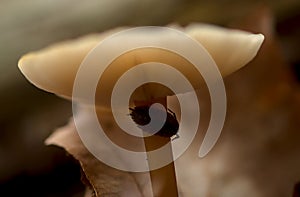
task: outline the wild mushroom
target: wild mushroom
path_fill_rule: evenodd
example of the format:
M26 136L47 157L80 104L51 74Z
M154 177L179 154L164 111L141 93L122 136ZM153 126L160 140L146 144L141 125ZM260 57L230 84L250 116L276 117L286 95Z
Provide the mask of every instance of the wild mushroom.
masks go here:
M46 91L51 92L64 97L71 98L72 96L73 85L76 75L81 63L88 53L102 40L110 35L123 29L122 27L117 29L99 34L89 35L73 40L66 41L55 44L38 51L29 53L23 56L18 63L19 68L27 79L36 86ZM180 29L202 44L212 57L221 72L222 76L226 76L244 66L255 57L265 37L261 34L253 34L248 32L237 30L227 29L215 26L203 24L192 24L183 29ZM129 64L135 64L140 63L153 55L156 55L155 59L158 61L162 60L171 62L174 66L178 65L172 54L168 54L160 55L157 51L152 54L148 52L135 50L132 54L125 55L124 60ZM124 67L124 62L120 61L116 64L116 69L120 67ZM158 94L155 90L152 94ZM198 77L195 81L200 82ZM112 48L107 52L115 50ZM131 65L125 65L127 68ZM112 47L118 47L117 45Z
M56 44L40 51L28 54L21 58L19 62L19 67L21 71L31 83L42 89L56 94L66 98L72 98L73 88L77 72L84 58L88 53L94 47L103 39L114 31L102 34L87 36L76 40ZM230 30L214 26L199 24L193 24L183 29L179 29L189 35L203 45L215 62L223 77L242 67L254 58L262 43L264 38L261 34L253 34L246 32L235 30ZM191 63L183 58L175 55L171 52L157 49L136 49L123 54L111 63L106 75L99 81L106 86L98 86L95 95L95 105L101 108L110 108L111 91L116 81L121 75L125 71L137 65L152 61L164 63L170 65L184 73L189 79L195 89L200 88L203 79L191 68ZM163 87L152 84L147 84L147 89L143 88L137 89L134 97L131 101L136 105L149 105L155 102L159 102L167 108L166 97L175 93ZM159 193L159 195L177 195L176 182L173 163L170 165L166 166L159 170L151 172L153 183L156 181L162 183L164 188L157 189L154 183L154 191ZM153 136L150 138L145 138L146 151L159 147L169 142L170 138L165 138ZM81 96L73 95L73 98L78 102L87 102L85 95ZM107 53L114 51L120 46L114 45L107 49ZM172 156L172 150L170 145L168 154ZM161 72L160 68L156 68L157 72ZM181 81L173 82L180 85ZM101 64L97 66L105 66ZM147 69L143 72L147 73ZM167 75L170 73L162 73Z

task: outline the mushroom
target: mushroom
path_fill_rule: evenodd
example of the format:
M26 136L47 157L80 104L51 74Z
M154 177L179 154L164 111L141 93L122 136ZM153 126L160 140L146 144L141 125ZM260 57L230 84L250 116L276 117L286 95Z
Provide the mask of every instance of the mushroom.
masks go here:
M72 95L76 76L81 64L90 51L102 40L109 35L122 29L117 29L100 34L90 35L77 39L56 44L39 51L27 54L20 59L18 66L27 79L36 86L46 91L54 93L65 98L72 98L81 103L89 102L85 95ZM254 58L258 51L264 39L263 35L236 30L232 30L214 26L201 24L192 24L185 28L175 27L190 36L201 44L208 52L216 64L222 76L226 76L242 67ZM100 83L105 84L97 87L95 103L97 107L104 108L109 108L110 105L111 91L116 82L123 72L132 68L136 65L153 61L171 65L188 77L194 89L199 89L204 80L193 68L192 63L172 52L161 49L146 48L129 51L121 55L109 65L109 68L105 70L106 74L100 79ZM175 94L169 89L153 84L146 84L147 88L140 88L136 89L131 105L141 105L145 104L150 105L155 102L159 102L167 108L166 97ZM177 192L174 168L173 163L150 173L154 184L155 180L164 182L165 188L158 188L160 194L170 195ZM145 140L145 145L147 150L162 146L171 140L154 136ZM107 54L111 53L118 48L121 42L107 49ZM174 79L173 84L180 86L181 81ZM170 146L168 154L172 156L172 150ZM147 77L148 70L145 67L144 73ZM190 88L179 93L190 92ZM160 69L156 68L155 72L160 73ZM156 195L157 189L152 188ZM101 67L107 66L99 64L98 66ZM152 187L157 187L155 183ZM168 72L162 74L168 75ZM140 75L137 78L144 76Z
M68 98L72 97L73 84L78 70L82 61L91 50L101 41L107 36L126 28L117 28L117 29L99 34L89 35L73 40L66 41L52 45L39 51L30 53L23 56L18 63L19 68L26 78L37 87L49 92ZM202 44L212 57L221 73L223 77L237 70L245 65L255 57L264 39L263 34L254 34L244 31L228 29L211 25L201 24L192 24L184 28L178 28ZM149 59L154 59L159 62L160 61L169 63L174 66L189 68L188 62L175 58L173 53L168 53L160 54L164 51L150 51L136 50L118 59L115 63L113 73L117 73L119 68L124 67L129 68L134 65L147 61ZM149 94L155 97L162 97L171 93L162 91L152 90ZM196 81L197 85L201 83L198 75L194 78L194 73L189 73L189 79ZM102 81L106 84L110 84L111 76ZM113 51L117 45L111 47L107 52ZM101 94L95 97L101 97Z

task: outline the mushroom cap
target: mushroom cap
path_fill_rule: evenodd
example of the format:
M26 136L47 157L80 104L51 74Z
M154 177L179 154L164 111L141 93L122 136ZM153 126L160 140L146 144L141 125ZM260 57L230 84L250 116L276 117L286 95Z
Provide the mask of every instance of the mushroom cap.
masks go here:
M73 87L76 75L82 62L89 52L101 41L110 35L126 28L118 28L104 33L88 35L77 39L57 43L41 50L24 55L18 62L19 69L30 82L39 88L66 98L72 98ZM237 70L245 65L255 57L264 39L263 34L254 34L244 31L228 29L211 25L201 24L192 24L184 28L176 27L193 38L201 44L208 52L216 64L222 76L225 76ZM130 51L121 55L111 63L102 76L100 80L100 84L105 84L97 87L96 95L97 105L109 105L109 100L112 88L119 77L127 70L139 64L149 62L160 62L172 66L177 69L187 77L195 89L200 88L199 84L203 84L203 79L191 63L181 56L170 51L154 48L144 48ZM175 94L168 89L156 85L148 84L146 92L142 87L135 92L135 99L140 100L154 99ZM119 45L115 45L107 49L107 53L112 52ZM174 79L174 83L180 84L180 80ZM84 102L86 98L74 98ZM157 73L161 72L158 68ZM147 76L147 69L145 73Z

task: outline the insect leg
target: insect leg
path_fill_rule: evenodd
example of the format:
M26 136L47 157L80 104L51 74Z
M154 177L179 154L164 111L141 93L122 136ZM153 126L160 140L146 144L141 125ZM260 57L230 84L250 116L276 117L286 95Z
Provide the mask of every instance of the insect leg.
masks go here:
M167 110L173 115L173 118L174 116L176 120L177 119L176 115L172 110L168 108Z
M178 133L177 133L173 139L172 140L172 141L179 138L180 137Z

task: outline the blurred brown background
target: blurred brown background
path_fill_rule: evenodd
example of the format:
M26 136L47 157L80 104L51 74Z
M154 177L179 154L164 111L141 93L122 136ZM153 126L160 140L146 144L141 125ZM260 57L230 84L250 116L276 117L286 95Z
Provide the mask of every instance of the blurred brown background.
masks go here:
M259 1L217 0L210 1L184 0L104 0L100 1L58 0L49 1L41 0L0 0L0 114L0 195L21 196L79 196L83 194L84 188L80 181L80 172L78 164L62 150L56 147L46 147L43 142L55 128L64 125L72 114L71 109L71 103L48 93L39 90L30 84L21 74L17 67L17 61L25 53L42 48L54 42L77 37L92 32L100 32L113 27L127 25L164 25L172 22L176 22L185 25L191 22L206 22L226 26L245 17L263 5L269 8L274 16L274 26L275 34L279 42L284 59L287 63L287 69L291 71L295 78L300 76L300 1L296 0Z

